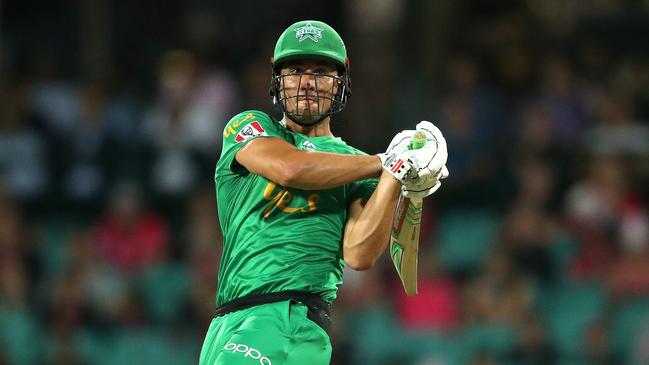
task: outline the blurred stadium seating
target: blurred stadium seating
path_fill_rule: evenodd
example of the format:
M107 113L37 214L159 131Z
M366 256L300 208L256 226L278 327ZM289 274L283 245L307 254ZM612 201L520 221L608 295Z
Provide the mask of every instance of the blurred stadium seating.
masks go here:
M274 110L268 96L269 60L276 37L289 23L302 18L319 18L336 27L347 41L355 90L349 106L333 123L334 132L368 153L380 153L393 135L423 119L436 121L448 139L450 176L440 191L426 201L422 231L419 298L405 297L388 258L383 258L371 272L347 272L335 305L332 364L428 365L649 364L649 32L649 1L455 1L341 0L305 3L298 1L245 3L224 1L116 2L97 0L77 2L43 2L8 0L0 2L0 365L196 364L202 340L213 313L222 238L217 217L213 183L214 165L219 156L221 130L230 115L244 109Z

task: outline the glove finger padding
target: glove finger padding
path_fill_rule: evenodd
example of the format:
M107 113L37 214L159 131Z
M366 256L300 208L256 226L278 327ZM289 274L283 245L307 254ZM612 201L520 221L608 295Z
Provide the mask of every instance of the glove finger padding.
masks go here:
M429 175L424 177L418 177L411 182L405 183L402 187L402 196L411 198L422 199L432 194L438 190L441 185L441 180L448 177L449 173L447 167L443 166L438 174L434 177Z
M407 180L411 180L417 176L417 168L414 167L414 162L407 153L408 152L412 137L416 131L412 130L405 130L394 136L385 153L378 154L382 164L383 169L387 171L403 184Z
M449 175L449 171L446 166L445 164L440 172L438 179L444 179L448 177Z
M424 131L427 136L427 140L436 140L445 144L446 144L445 138L440 130L432 123L428 121L422 121L416 125L416 131Z
M407 151L409 146L411 142L412 137L416 131L414 130L405 130L400 132L393 138L388 147L386 151L387 154L394 152L401 153Z
M441 132L435 125L427 121L418 122L415 130L405 130L397 134L390 143L385 153L379 154L384 169L389 172L398 180L405 185L402 190L405 196L412 194L424 197L431 194L439 188L439 180L448 176L448 171L445 166L448 157L446 141ZM412 138L417 131L422 131L426 136L427 141L421 148L411 149Z
M435 179L433 184L425 184L418 186L409 187L405 185L402 186L402 195L409 198L414 199L422 199L432 194L436 191L441 187L441 182Z
M423 161L418 161L418 175L421 177L431 176L429 175L437 176L447 161L448 155L446 141L442 133L433 123L427 121L423 121L417 124L416 129L418 131L423 131L427 136L427 143L422 149L435 149L435 152L424 155L428 159Z

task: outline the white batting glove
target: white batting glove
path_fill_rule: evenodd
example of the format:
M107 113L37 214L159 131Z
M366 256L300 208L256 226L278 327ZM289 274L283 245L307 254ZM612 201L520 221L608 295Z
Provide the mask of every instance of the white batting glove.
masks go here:
M403 153L409 150L409 145L410 147L412 137L416 131L414 130L404 130L395 135L387 148L386 153L395 152L399 153Z
M407 130L399 133L392 139L385 153L378 154L384 170L385 170L394 176L402 184L417 177L417 169L405 154L408 150L408 148L412 135L416 132L413 130Z
M422 199L432 194L440 188L441 184L441 180L449 176L449 172L445 165L448 157L446 141L439 129L431 123L427 121L422 121L416 125L416 131L422 131L426 134L427 140L426 144L421 148L412 150L408 150L405 154L413 163L417 171L417 177L405 182L402 188L402 195L414 199Z
M448 156L446 141L440 130L432 123L426 121L422 121L416 125L416 131L422 131L426 134L427 142L422 148L410 151L411 155L407 155L412 158L418 170L418 175L420 178L428 176L437 177L440 173L447 162Z
M448 170L445 165L438 175L433 177L429 175L425 177L419 177L413 181L405 183L402 187L402 196L413 199L422 199L436 192L441 186L441 180L449 176Z
M393 175L397 180L403 184L417 176L417 169L407 157L401 154L395 152L387 153L388 152L378 154L382 164L383 169Z

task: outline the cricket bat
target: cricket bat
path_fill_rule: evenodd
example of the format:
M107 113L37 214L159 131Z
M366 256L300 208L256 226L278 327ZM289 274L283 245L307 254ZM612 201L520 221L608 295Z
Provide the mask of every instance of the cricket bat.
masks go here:
M405 291L408 296L412 296L417 294L417 274L418 252L423 199L412 199L401 196L398 202L393 223L390 241L390 254L394 265L404 287ZM426 141L426 135L422 132L418 131L413 136L411 146L412 149L422 148Z

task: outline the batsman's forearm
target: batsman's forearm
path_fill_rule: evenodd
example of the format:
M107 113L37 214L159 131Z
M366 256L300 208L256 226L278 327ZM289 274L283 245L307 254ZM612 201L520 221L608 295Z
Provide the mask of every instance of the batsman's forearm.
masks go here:
M381 162L377 156L367 156L305 151L295 151L292 156L286 159L283 176L285 181L277 182L284 186L307 190L328 189L341 186L361 179L379 176L382 170Z
M366 204L359 218L353 227L343 246L345 260L350 267L357 270L365 270L371 268L383 252L389 241L397 202L400 194L401 184L388 173L384 172L375 191Z

